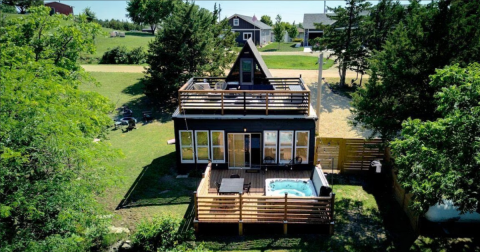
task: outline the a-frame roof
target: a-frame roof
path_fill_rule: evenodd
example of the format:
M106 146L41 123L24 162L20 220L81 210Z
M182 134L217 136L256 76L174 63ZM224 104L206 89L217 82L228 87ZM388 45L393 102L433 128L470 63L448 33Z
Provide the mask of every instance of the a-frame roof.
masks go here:
M239 66L241 58L245 51L250 51L254 57L260 69L267 79L268 78L272 78L272 76L268 68L260 54L253 42L251 38L246 41L246 42L239 54L227 77L227 81L230 78L232 74L232 70Z

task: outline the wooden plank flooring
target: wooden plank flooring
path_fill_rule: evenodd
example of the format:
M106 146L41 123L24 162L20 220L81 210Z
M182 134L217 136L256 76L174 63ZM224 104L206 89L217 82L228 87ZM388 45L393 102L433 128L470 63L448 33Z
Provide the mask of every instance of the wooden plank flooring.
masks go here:
M211 170L208 193L210 195L216 195L215 181L220 183L223 178L229 178L233 174L238 174L240 177L245 179L245 183L252 183L250 191L250 195L256 195L260 196L265 194L265 179L284 178L309 179L312 173L312 170L293 171L289 170L276 170L260 171L257 173L247 173L245 169L240 169L236 170Z

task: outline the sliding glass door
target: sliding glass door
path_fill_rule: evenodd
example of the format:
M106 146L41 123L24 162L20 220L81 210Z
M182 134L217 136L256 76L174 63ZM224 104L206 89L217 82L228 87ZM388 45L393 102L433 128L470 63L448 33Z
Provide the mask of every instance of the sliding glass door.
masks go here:
M229 168L250 168L251 164L250 163L251 135L250 134L238 133L229 133L228 136L228 158Z

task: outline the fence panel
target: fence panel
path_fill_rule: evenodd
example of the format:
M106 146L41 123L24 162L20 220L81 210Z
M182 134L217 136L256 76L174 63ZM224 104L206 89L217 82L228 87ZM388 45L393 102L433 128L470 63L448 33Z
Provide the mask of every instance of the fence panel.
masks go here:
M374 160L384 160L384 150L381 146L381 139L372 139L372 140L348 138L347 139L341 138L333 138L317 137L316 141L315 158L316 156L315 164L321 164L326 169L331 169L333 164L333 169L344 172L355 172L368 171L370 162Z

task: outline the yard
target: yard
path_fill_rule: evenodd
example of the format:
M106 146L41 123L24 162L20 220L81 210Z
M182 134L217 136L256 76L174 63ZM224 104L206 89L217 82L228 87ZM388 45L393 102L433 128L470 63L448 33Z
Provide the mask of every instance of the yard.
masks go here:
M318 59L317 57L297 55L263 55L262 57L267 65L269 69L291 69L312 70L318 70ZM323 68L324 70L328 69L333 66L334 61L330 59L324 59L324 63Z
M98 92L110 98L118 107L126 105L133 110L136 118L141 118L141 111L153 110L154 121L146 124L139 122L136 130L126 133L119 130L111 130L107 138L114 148L122 150L124 158L116 160L120 180L113 184L99 200L109 212L113 213L113 225L119 227L127 227L133 231L142 218L148 218L155 215L169 215L179 218L189 217L192 193L198 186L199 178L176 179L174 167L174 146L165 144L167 140L173 138L173 124L171 120L171 110L164 110L151 106L142 93L141 73L91 73L103 86L83 85L83 89ZM204 242L208 249L223 251L310 251L324 250L328 251L361 250L403 250L411 247L417 250L432 249L447 246L463 249L473 243L471 239L445 239L422 237L418 239L409 226L405 216L386 188L373 190L366 177L355 175L334 175L334 191L336 195L336 223L334 235L304 235L248 234L244 236L230 235L215 236L209 235L197 237L198 242Z

